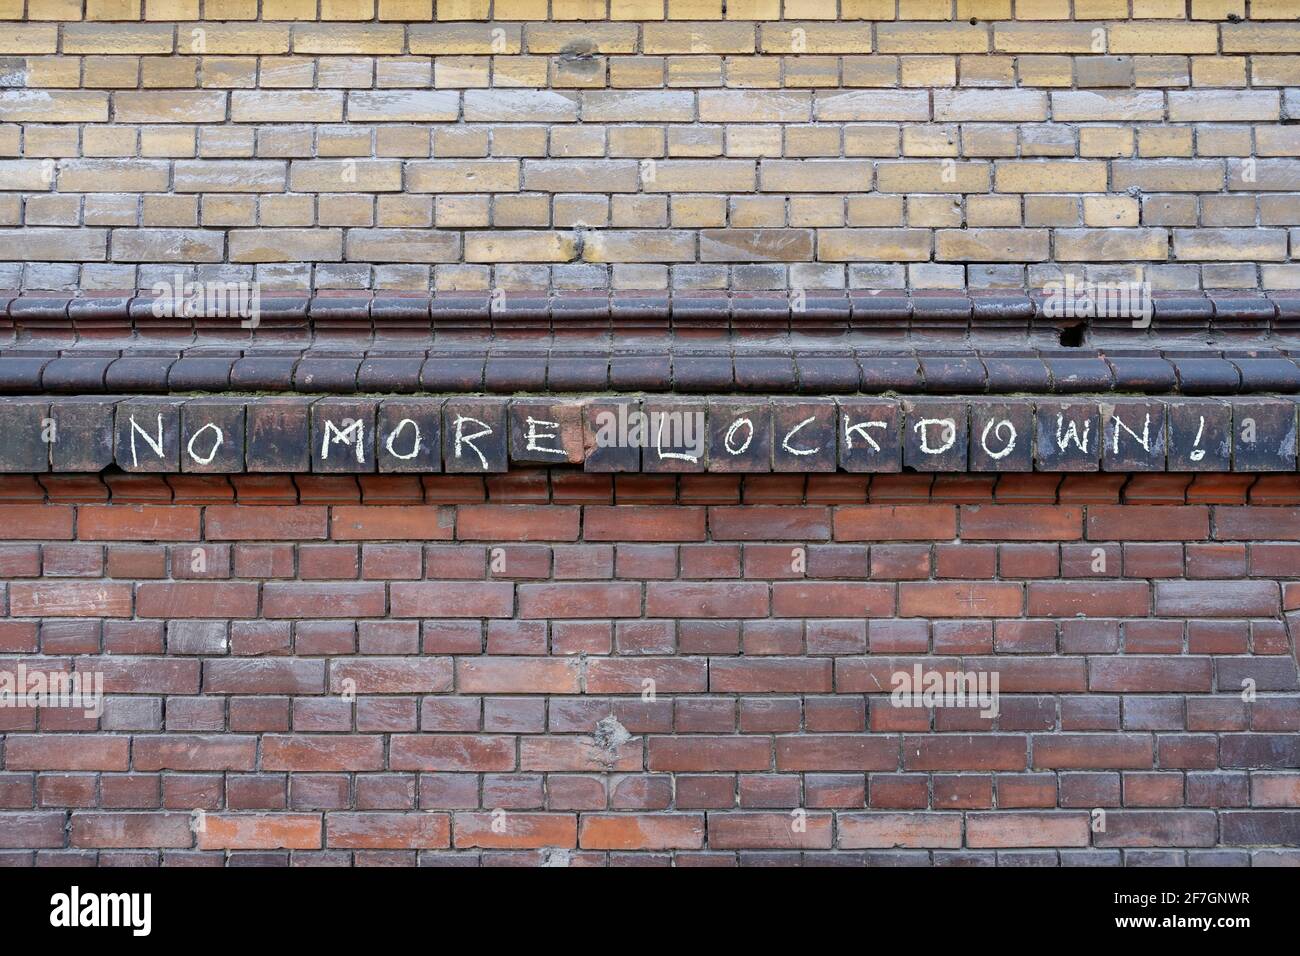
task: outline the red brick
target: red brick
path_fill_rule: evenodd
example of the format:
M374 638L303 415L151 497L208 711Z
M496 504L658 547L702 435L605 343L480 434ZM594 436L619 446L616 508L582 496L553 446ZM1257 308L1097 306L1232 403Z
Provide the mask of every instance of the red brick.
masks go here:
M568 506L500 505L461 505L456 510L455 532L458 540L517 541L575 541L579 537L581 508Z
M843 813L838 815L839 849L876 849L915 848L954 849L962 846L962 815L958 813Z
M769 603L768 588L766 584L719 582L710 583L682 582L665 583L651 582L646 585L646 615L656 617L705 618L750 618L767 616Z
M448 814L383 812L346 813L335 812L326 815L326 846L347 849L410 849L445 848L450 846L450 818Z
M321 506L208 506L205 510L204 521L206 538L211 541L226 540L244 540L261 541L325 539L328 535L328 508Z
M899 585L899 615L906 617L1002 617L1020 615L1023 604L1023 585L1010 583L966 583L928 582L924 583L903 583Z
M589 541L644 541L649 542L704 541L706 536L706 511L703 507L681 506L663 507L657 506L619 505L615 506L589 506L584 509L583 524L583 539Z
M460 848L491 848L512 849L535 848L572 848L577 846L577 819L575 814L549 813L510 812L495 816L490 813L458 812L454 815L455 827L455 847Z
M838 541L941 540L949 540L957 537L957 508L950 505L868 505L864 506L845 506L834 509L834 538Z
M186 813L117 813L72 813L70 845L77 847L100 848L188 848L194 845L194 834L191 828L191 816Z
M379 582L360 583L324 583L320 584L270 583L263 586L262 614L268 618L349 618L380 617L386 613L387 599L385 585Z
M128 769L129 740L126 736L45 734L41 735L8 735L5 744L5 766L7 770L105 771L124 771Z
M744 507L715 507L709 509L709 529L713 540L812 541L826 541L831 535L830 509L822 507L763 506Z
M641 614L641 584L614 582L610 583L554 584L522 584L518 586L519 616L526 619L539 618L572 618L635 617Z
M71 540L73 536L74 509L70 506L49 504L0 504L0 540Z
M135 541L171 540L183 541L196 540L200 537L200 509L196 507L141 505L128 506L118 505L83 505L78 509L77 536L80 540Z
M209 814L204 815L202 828L197 831L198 848L207 850L306 849L319 849L321 845L321 818L319 814L297 813L251 814Z
M450 540L453 536L454 517L451 508L431 506L348 506L340 505L332 508L330 515L330 537L336 540L361 541L392 540L405 541L418 540Z
M258 616L258 585L244 582L174 582L170 583L144 583L137 587L137 616L147 618L248 618Z
M894 589L891 585L874 583L780 582L772 585L772 614L781 617L833 617L840 618L863 617L888 617L894 613Z
M55 582L25 583L15 582L9 586L9 610L12 615L22 617L105 617L122 618L132 616L132 589L130 584L101 582ZM141 616L154 616L141 609Z
M1086 813L1054 812L1012 812L1003 811L995 813L972 813L967 815L967 845L973 848L1054 847L1086 847L1090 845L1090 816Z
M579 845L585 849L612 850L650 850L699 849L703 846L705 831L705 819L703 814L678 813L589 813L582 816L579 834Z
M1180 541L1205 539L1209 534L1209 508L1204 506L1180 506L1090 505L1087 510L1087 537L1091 540L1139 541Z
M832 845L832 819L829 813L724 812L708 814L708 838L710 849L830 849Z
M485 582L427 582L395 583L390 586L390 613L396 617L504 618L512 616L514 609L514 585L507 583Z
M1027 612L1030 616L1057 617L1073 617L1077 615L1092 617L1144 617L1149 613L1151 601L1149 584L1140 582L1032 582L1028 585Z
M961 538L971 540L1024 541L1064 541L1081 539L1083 534L1083 509L1076 506L998 504L962 506L960 514Z

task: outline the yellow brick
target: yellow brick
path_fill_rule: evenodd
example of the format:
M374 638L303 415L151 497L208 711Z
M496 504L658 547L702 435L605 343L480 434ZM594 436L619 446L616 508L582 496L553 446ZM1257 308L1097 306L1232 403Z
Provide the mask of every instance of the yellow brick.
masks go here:
M518 54L522 48L522 30L519 24L495 25L465 22L453 24L413 25L407 30L409 49L412 54L429 55L501 54Z
M494 8L494 19L504 21L527 20L545 20L548 12L548 0L496 0Z
M722 0L667 0L667 18L671 20L721 20L723 4Z
M86 0L86 20L140 20L140 0ZM193 17L199 16L198 9L184 20L189 20ZM152 20L162 20L162 17L152 17Z
M992 20L1010 19L1012 15L1012 0L957 0L956 9L956 19L960 20L972 18Z
M1015 196L983 195L973 195L967 198L967 223L973 227L1009 227L1021 225L1021 208L1020 199Z
M219 21L240 20L256 20L258 16L258 0L204 0L204 14L207 19ZM267 19L272 19L268 14Z
M58 26L53 24L9 26L0 31L0 55L25 54L51 54L56 52L58 40Z
M156 127L141 129L140 154L144 157L173 158L186 158L195 156L195 131L193 127Z
M575 241L572 235L549 232L499 231L480 233L472 232L465 235L464 261L474 263L515 262L573 262L577 254Z
M1186 3L1182 0L1133 0L1132 9L1132 15L1134 19L1155 19L1159 18L1174 19L1183 19L1186 15Z
M615 54L635 52L637 43L637 27L632 24L607 24L584 24L580 38L582 52L592 54ZM575 30L571 25L548 23L529 23L524 26L525 46L529 53L555 54L573 50L575 42Z
M200 12L200 0L145 0L145 19L152 21L181 21L198 19Z
M694 54L753 53L755 48L755 32L751 23L646 23L643 29L643 52L654 54Z
M24 18L25 0L0 0L0 20L20 20Z
M1192 58L1192 81L1194 86L1233 87L1245 86L1247 81L1246 74L1246 57L1207 56Z
M1093 227L1131 227L1139 225L1140 208L1137 199L1126 196L1084 196L1083 201L1084 226Z
M900 20L948 20L951 13L951 3L947 0L899 0L899 7L898 16Z
M294 26L293 47L295 53L310 54L383 54L402 53L405 42L405 32L403 26L394 24L356 25L321 24Z
M116 54L140 53L145 54L172 53L173 49L173 27L168 24L118 24L79 23L66 25L63 30L63 53L68 54L91 54L95 53Z
M889 262L926 261L930 258L931 240L929 231L922 229L886 229L862 228L858 229L834 229L818 231L818 260L827 262L862 261Z
M994 25L994 49L1003 52L1030 53L1098 53L1104 51L1104 33L1101 49L1097 49L1097 28L1085 23L999 23Z
M1300 22L1252 23L1238 24L1222 24L1223 53L1259 52L1264 53L1300 53Z
M551 9L551 18L557 20L604 20L607 12L606 0L552 0Z
M253 23L220 24L190 23L178 25L178 49L183 53L217 55L286 54L290 48L290 26L285 24Z
M1074 9L1074 15L1077 20L1122 19L1128 17L1128 0L1075 0Z
M782 22L763 24L760 29L760 49L766 53L822 54L833 53L870 53L872 48L871 28L868 24L848 23L820 24L813 22Z
M1113 23L1109 29L1108 53L1135 53L1174 54L1214 53L1218 52L1218 29L1216 25L1205 23Z
M1055 20L1070 19L1070 7L1069 0L1016 0L1015 7L1015 17L1019 20ZM1126 9L1125 12L1106 15L1123 17L1127 15Z
M1300 56L1251 56L1251 82L1257 86L1300 86Z
M1099 192L1106 190L1107 174L1107 164L1103 162L1081 161L1001 161L996 164L996 191L1004 193Z
M317 0L262 0L262 16L264 20L315 20L317 16Z
M884 193L981 193L989 191L991 176L989 164L981 161L937 161L886 162L878 165L876 191Z
M1080 131L1080 157L1102 157L1115 158L1132 156L1134 144L1134 130L1126 127L1082 127Z
M1027 86L1066 87L1073 85L1073 58L1068 56L1050 55L1023 55L1016 58L1021 84Z
M895 0L841 0L841 14L843 19L884 20L894 20L896 15L896 5Z
M319 0L319 20L324 21L346 21L369 20L373 19L375 14L375 0Z
M914 54L949 53L982 53L989 49L990 30L985 24L973 25L965 23L928 24L923 23L881 24L877 28L878 50L883 53Z
M900 58L901 85L908 87L950 87L956 85L957 80L956 59L949 56L905 56Z
M378 9L378 17L381 21L392 20L421 22L431 20L433 16L433 0L379 0Z
M1274 19L1287 20L1294 19L1296 15L1294 0L1252 0L1250 14L1252 19Z
M1246 13L1246 0L1191 0L1191 15L1193 19L1226 20L1231 14L1244 19Z
M86 87L95 88L135 88L139 81L139 57L86 57L83 63L83 82Z
M783 17L790 20L810 19L833 20L837 17L836 5L819 0L784 0ZM751 16L734 18L758 19L775 19L783 15L779 13L774 15L763 12L759 12ZM736 5L733 0L727 4L728 17L732 17L732 6ZM760 8L766 4L759 3ZM752 2L749 6L756 6Z
M28 0L27 9L27 18L31 20L50 20L73 21L82 20L82 5L80 0ZM97 0L90 0L94 12L98 15L99 11L96 7ZM103 16L98 19L116 19L111 16ZM129 19L138 19L138 15Z

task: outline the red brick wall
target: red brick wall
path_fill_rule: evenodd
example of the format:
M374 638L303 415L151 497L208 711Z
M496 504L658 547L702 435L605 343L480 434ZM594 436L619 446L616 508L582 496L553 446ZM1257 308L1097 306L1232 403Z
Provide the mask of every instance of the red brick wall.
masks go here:
M0 480L0 670L18 665L104 673L108 700L99 721L69 709L0 708L0 862L539 863L965 862L1300 863L1300 713L1294 638L1300 601L1300 481L1294 475L1014 476L613 476L518 471L494 478L67 476ZM892 706L891 675L917 665L998 673L1001 712L992 720L971 709Z

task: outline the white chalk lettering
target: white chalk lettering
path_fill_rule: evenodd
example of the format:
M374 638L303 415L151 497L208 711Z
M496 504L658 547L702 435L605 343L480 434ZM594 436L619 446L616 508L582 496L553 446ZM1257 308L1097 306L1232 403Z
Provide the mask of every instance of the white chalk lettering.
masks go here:
M754 426L752 420L746 417L742 417L733 421L726 433L724 439L724 445L727 452L732 455L742 454L749 448L754 436ZM734 447L733 440L736 434L743 427L747 429L745 440L739 447Z
M563 456L567 454L564 450L540 445L536 443L539 439L553 439L559 436L555 433L537 431L537 426L544 426L550 428L559 428L559 422L536 420L529 416L525 419L527 424L526 439L526 450L554 454Z
M156 440L138 425L133 415L129 417L130 431L130 443L133 467L138 465L136 438L137 433L142 437L158 458L164 458L163 443L164 439L162 415L160 412L157 417L157 435Z
M457 415L454 422L455 433L454 438L454 457L458 459L462 457L462 446L468 446L477 456L483 469L487 470L489 466L487 461L481 450L474 444L475 440L488 436L492 434L492 428L484 422L470 417ZM481 426L481 430L466 436L463 431L464 425L471 422L476 425Z
M990 458L997 460L1006 457L1015 449L1018 436L1017 430L1011 421L1004 419L1000 420L990 420L983 429L980 441L982 449ZM1003 448L996 452L989 447L988 440L991 433L998 439L1005 443Z
M954 419L923 419L915 424L914 428L920 436L920 449L924 454L935 455L943 453L951 449L956 444L956 424ZM931 447L929 443L929 428L935 425L942 426L940 447Z
M224 431L214 423L209 422L196 431L187 444L187 453L194 462L201 465L208 465L214 460L224 441ZM196 442L203 432L211 429L214 433L215 437L212 447L206 456L201 456L194 451Z
M874 452L878 452L882 449L871 436L867 430L872 428L887 429L887 423L883 421L868 421L852 423L848 415L843 416L845 442L847 450L853 450L853 435L858 435Z
M394 428L385 441L385 448L388 453L399 460L409 460L417 456L421 448L421 433L418 423L409 418L403 418ZM414 428L414 438L409 453L403 454L396 451L395 446L396 439L408 425Z
M793 447L790 443L796 434L806 426L814 421L816 417L809 417L796 425L786 433L782 440L782 446L785 451L796 456L806 456L815 454L822 449L820 445L815 448L809 449L798 449Z
M345 425L342 430L338 429L332 420L326 420L321 450L321 459L328 459L329 448L332 443L337 443L355 446L355 456L358 463L364 463L364 422L358 419L349 422L345 419Z

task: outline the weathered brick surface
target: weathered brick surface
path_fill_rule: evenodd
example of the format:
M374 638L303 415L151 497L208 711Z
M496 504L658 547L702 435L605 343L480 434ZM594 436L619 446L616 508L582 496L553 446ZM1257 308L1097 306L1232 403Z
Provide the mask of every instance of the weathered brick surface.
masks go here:
M1103 281L1149 281L1156 289L1300 288L1300 138L1300 30L1288 0L1185 2L890 0L556 0L273 0L217 3L6 0L0 17L0 289L146 289L175 278L260 282L265 289L757 289L1039 287L1066 274Z
M0 669L103 676L104 709L0 707L0 863L450 864L1049 863L1300 863L1300 700L1295 643L1300 617L1300 489L1293 475L1203 475L1158 483L1143 475L726 475L587 474L563 468L480 476L114 474L106 479L11 476L0 481ZM899 673L996 673L998 712L890 699Z

